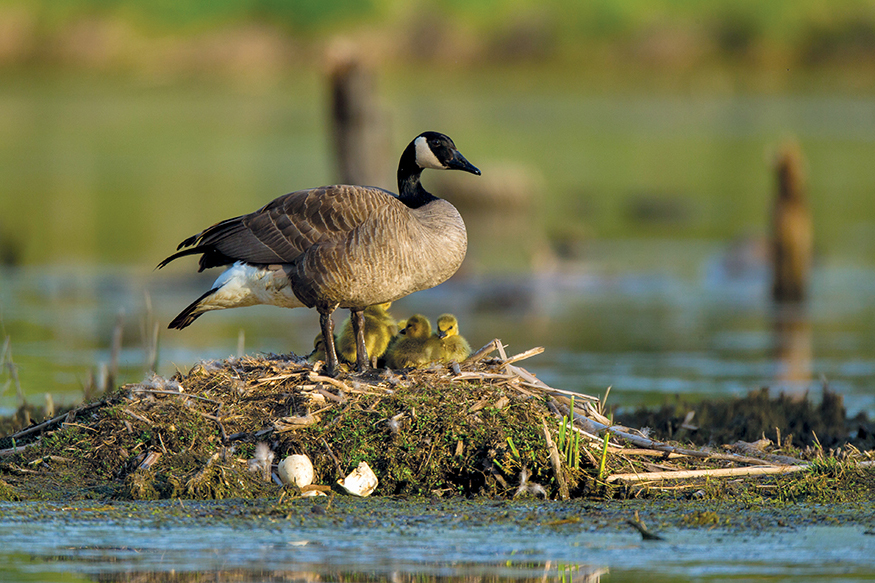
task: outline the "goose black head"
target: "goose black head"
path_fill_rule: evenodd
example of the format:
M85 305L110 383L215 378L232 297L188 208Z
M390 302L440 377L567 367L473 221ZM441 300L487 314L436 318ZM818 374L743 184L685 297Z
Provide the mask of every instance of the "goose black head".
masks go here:
M402 154L399 164L397 177L398 179L399 199L410 208L418 208L437 199L425 190L420 183L420 175L425 168L462 170L477 175L481 174L480 170L468 162L456 148L452 140L446 135L436 132L428 131L417 136L407 147Z
M449 169L462 170L477 175L481 174L480 170L467 161L457 149L452 140L447 136L438 132L428 131L421 134L415 138L412 144L414 148L416 165L423 169L427 168L436 169Z

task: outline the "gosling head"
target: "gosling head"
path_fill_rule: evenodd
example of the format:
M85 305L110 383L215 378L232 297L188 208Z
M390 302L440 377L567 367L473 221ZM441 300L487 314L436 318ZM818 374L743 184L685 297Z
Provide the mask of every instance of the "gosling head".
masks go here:
M454 336L459 334L457 318L451 314L444 314L437 319L437 331L436 333L438 337L443 338Z
M431 326L429 321L425 316L417 314L408 319L405 328L400 332L409 338L420 339L427 339L431 334Z
M447 136L438 132L428 131L419 135L413 142L416 164L422 169L428 168L433 169L449 169L462 170L477 175L481 174L480 170L467 161L457 149L452 140Z

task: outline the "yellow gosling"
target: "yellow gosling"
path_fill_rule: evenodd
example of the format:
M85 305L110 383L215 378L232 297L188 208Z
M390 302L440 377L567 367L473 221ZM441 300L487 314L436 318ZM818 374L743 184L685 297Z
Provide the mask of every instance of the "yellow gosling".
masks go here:
M436 335L440 340L440 360L446 364L453 361L460 362L464 361L471 353L471 349L467 340L459 334L459 330L457 318L451 314L444 314L438 318Z
M319 333L314 340L314 347L312 352L307 357L308 362L313 363L319 361L326 362L325 342L322 333Z
M386 365L391 368L403 368L424 366L433 361L440 359L440 347L438 339L431 334L431 324L425 316L417 314L408 319L405 327L386 355Z
M391 340L398 332L398 328L393 317L388 312L391 301L366 307L364 311L364 338L366 350L372 366L376 366L377 359L384 355ZM338 340L338 350L340 358L349 363L355 363L357 358L356 340L350 318L344 321Z

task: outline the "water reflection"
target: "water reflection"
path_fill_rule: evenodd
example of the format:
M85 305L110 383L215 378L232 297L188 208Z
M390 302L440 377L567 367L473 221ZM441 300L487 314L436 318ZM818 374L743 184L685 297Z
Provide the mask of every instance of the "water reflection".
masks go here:
M786 393L803 397L807 391L813 374L812 324L805 304L778 304L772 308L772 326L774 337L775 360L777 367L775 378L778 387Z
M77 580L103 582L142 583L191 583L207 581L218 583L234 583L244 581L255 583L279 582L290 583L319 583L331 581L340 581L352 583L597 583L604 581L627 581L627 577L608 577L609 568L578 564L567 564L552 562L515 564L510 561L500 564L471 564L439 563L410 566L405 570L391 568L362 570L351 566L344 568L323 564L302 564L283 568L261 569L240 569L144 571L132 570L105 570L108 565L99 560L93 560L93 570L87 566L79 574L65 573L61 578L49 571L40 573L32 580L47 581L66 581ZM25 566L33 564L33 558L22 555L9 556L7 569L0 569L9 582L29 579ZM74 572L82 570L82 565L71 564L69 557L45 557L40 561L44 566L68 563ZM136 552L136 549L107 549L111 553ZM117 561L119 566L124 564L123 556Z

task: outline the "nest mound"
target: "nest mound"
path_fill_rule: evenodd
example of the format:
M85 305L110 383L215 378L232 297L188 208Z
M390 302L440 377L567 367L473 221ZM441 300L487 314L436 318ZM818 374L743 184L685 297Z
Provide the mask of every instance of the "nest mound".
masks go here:
M303 490L343 492L336 483L364 460L380 480L375 494L395 496L438 495L480 495L492 497L540 496L548 498L634 494L670 478L654 475L678 472L676 479L696 477L794 472L811 466L805 460L776 454L767 444L744 444L718 450L693 450L649 439L644 433L609 423L598 399L551 388L515 363L543 351L537 348L508 358L497 339L460 365L401 371L370 371L362 375L342 373L333 378L320 374L320 367L292 354L202 362L170 379L154 376L138 384L123 385L99 402L88 404L4 438L0 452L0 500L107 498L143 500L168 498L213 499L302 494L301 490L281 483L272 467L289 454L305 454L313 461L316 485Z

